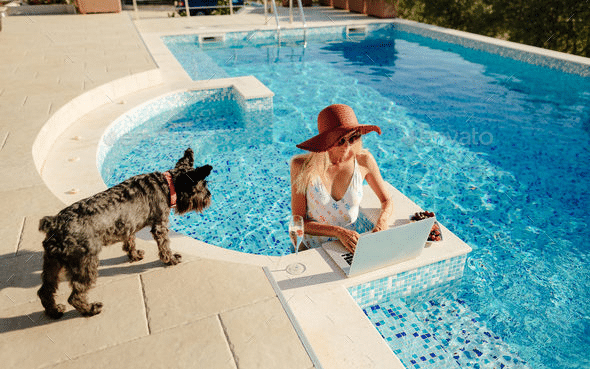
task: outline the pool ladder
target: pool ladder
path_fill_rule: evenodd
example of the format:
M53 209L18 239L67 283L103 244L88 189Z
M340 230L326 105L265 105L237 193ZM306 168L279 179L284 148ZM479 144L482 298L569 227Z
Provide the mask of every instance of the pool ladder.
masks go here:
M275 18L277 29L277 36L279 47L281 42L281 38L280 29L281 29L276 5L274 0L270 0ZM304 48L306 45L306 32L307 26L305 17L302 4L302 0L297 0L298 6L300 12L301 20L303 25L304 39ZM289 15L290 19L289 23L293 23L292 0L289 0ZM266 5L265 8L266 10Z

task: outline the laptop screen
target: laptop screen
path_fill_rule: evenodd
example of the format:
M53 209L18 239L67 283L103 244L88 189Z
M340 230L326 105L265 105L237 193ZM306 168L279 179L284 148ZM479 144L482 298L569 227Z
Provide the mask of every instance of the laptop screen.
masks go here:
M362 273L382 267L398 263L407 260L412 259L420 255L426 243L429 234L436 218L426 219L395 227L379 232L362 235L359 239L350 268L349 275Z

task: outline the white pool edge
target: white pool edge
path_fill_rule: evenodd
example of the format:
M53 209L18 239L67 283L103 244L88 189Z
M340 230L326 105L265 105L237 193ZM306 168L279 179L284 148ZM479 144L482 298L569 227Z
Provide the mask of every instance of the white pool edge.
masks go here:
M60 135L79 118L98 108L128 95L144 89L159 85L163 83L162 75L159 69L153 69L148 71L131 75L108 83L86 92L78 96L67 103L54 113L41 129L38 134L33 144L32 150L32 154L35 165L38 172L42 173L45 161L51 148Z

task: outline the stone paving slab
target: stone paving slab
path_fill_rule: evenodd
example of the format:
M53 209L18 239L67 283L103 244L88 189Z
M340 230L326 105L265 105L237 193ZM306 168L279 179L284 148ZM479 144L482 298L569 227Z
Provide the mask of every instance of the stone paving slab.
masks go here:
M53 212L57 213L64 205L42 184L37 183L33 186L26 186L24 181L19 188L12 191L0 191L0 203L6 205L5 212L0 215L0 229L5 224L4 220L15 218L24 217L31 214L37 214L45 209L49 214ZM24 168L28 169L28 164ZM33 170L32 162L30 164Z
M200 259L144 274L142 278L150 328L152 332L157 332L221 312L237 308L266 299L277 297L261 267L241 264Z
M164 29L171 33L193 33L197 31L216 32L234 28L255 27L261 29L276 30L277 25L273 13L269 13L265 16L263 7L251 7L233 16L227 15L200 17L188 17L163 19L154 17L146 18L141 18L135 22L140 32L159 32ZM312 12L309 8L303 8L308 26L320 24L330 25L340 21L345 21L350 24L357 22L365 22L371 19L376 20L364 14L349 12L345 10L328 7L314 7ZM289 11L287 7L278 6L277 8L281 29L292 27L301 27L302 23L298 10L294 10L294 24L289 24Z
M25 216L22 232L17 247L17 255L27 253L42 252L43 248L42 243L45 238L45 233L39 231L39 221L46 215L51 215L49 214L34 214Z
M43 260L42 242L44 235L36 229L40 216L25 217L24 231L21 236L19 244L20 248L17 255L5 256L0 258L0 309L17 304L36 301L41 306L36 293L41 285L41 276ZM159 260L156 242L148 239L149 233L142 230L136 240L137 248L145 252L144 259L137 262L130 263L126 253L122 249L122 243L117 243L103 248L100 254L99 277L96 284L98 286L108 284L114 281L143 273L169 268ZM59 285L58 294L69 294L71 289L64 275L63 280ZM194 255L186 254L182 256L185 262L197 259Z
M220 318L225 330L239 368L247 368L272 369L276 368L287 369L306 369L314 367L297 335L291 328L291 324L277 297L273 298L220 314Z
M61 319L54 321L45 316L38 301L14 306L0 310L0 363L7 368L36 368L75 358L88 353L126 342L148 335L140 276L132 276L106 285L96 287L89 292L89 300L104 302L103 313L91 318L84 318L66 302L69 293L58 295L57 302L66 303L67 311Z
M39 309L41 309L41 304L36 294L41 284L42 252L36 252L32 253L28 252L16 256L0 258L0 309L2 309L21 304L36 301ZM59 291L64 292L69 290L69 286L65 283L60 283Z
M229 369L237 369L234 360L221 325L217 316L211 316L174 329L167 330L129 342L52 366L51 369L103 369L112 367L123 368L173 368L177 369L194 368Z
M0 187L2 191L17 190L22 187L38 186L42 183L32 163L31 150L32 144L40 129L47 119L67 102L84 92L116 79L124 77L136 72L141 72L157 68L127 14L122 13L79 16L68 16L8 17L4 19L4 28L0 35L0 50L2 70L6 73L0 73L1 98L0 105L0 125L5 133L0 152L0 173L9 175L0 175ZM24 209L23 204L18 203L11 206L17 209Z
M6 217L0 218L0 260L4 257L10 257L16 255L17 247L24 221L24 216L13 216L9 217L5 216Z

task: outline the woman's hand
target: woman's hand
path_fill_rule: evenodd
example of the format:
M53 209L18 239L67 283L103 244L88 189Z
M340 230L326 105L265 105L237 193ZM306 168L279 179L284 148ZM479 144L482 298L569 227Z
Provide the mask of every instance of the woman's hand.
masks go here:
M339 239L343 245L349 252L354 253L356 248L357 243L360 235L355 231L340 227L337 233L338 240Z

